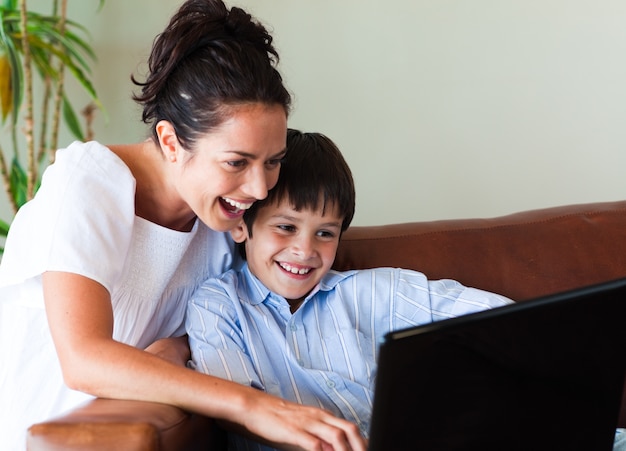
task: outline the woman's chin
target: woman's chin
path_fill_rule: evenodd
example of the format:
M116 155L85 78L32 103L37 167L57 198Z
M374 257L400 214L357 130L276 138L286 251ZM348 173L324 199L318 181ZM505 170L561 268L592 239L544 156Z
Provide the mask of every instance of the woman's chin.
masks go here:
M231 215L223 213L219 215L209 215L199 216L201 220L206 226L215 231L220 232L227 232L239 225L242 219L243 214L237 215Z

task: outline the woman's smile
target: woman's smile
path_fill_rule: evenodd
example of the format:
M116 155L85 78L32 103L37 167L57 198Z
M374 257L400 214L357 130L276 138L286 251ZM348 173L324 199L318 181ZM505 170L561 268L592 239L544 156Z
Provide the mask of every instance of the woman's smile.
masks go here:
M219 200L220 204L225 211L229 217L236 218L241 217L247 209L249 209L253 204L253 202L241 202L225 197L221 197Z

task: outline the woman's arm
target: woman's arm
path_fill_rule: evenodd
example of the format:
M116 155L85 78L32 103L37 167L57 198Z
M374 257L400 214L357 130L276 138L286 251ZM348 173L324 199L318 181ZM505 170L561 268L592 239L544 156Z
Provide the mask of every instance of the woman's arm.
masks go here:
M46 272L43 276L45 304L51 331L66 383L69 387L101 397L161 402L241 425L243 429L288 449L320 450L324 449L365 451L366 446L355 425L316 408L294 404L238 384L206 375L172 363L153 354L113 340L113 314L109 293L103 286L92 280L75 274L59 272Z

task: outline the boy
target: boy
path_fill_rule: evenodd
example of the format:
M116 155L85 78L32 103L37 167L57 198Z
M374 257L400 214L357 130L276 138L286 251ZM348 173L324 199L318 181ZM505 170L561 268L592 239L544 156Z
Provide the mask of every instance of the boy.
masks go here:
M394 268L339 272L331 270L341 234L348 228L355 210L355 191L350 169L335 145L324 135L289 130L287 142L288 156L281 169L277 185L264 200L255 202L244 216L244 223L230 232L248 263L239 270L232 270L215 279L208 280L196 293L188 305L187 326L192 354L191 366L200 371L236 381L303 404L322 407L357 424L366 438L369 431L379 339L388 331L413 326L507 304L512 301L499 295L465 287L452 280L429 281L419 272Z

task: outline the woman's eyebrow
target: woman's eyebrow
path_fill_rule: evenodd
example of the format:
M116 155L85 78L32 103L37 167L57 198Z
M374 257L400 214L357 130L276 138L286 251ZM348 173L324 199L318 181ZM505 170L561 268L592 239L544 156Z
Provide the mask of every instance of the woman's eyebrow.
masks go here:
M224 153L236 154L236 155L254 160L258 159L258 155L249 152L236 150L225 150ZM275 159L284 156L287 152L287 148L285 147L284 149L269 157L269 159Z

